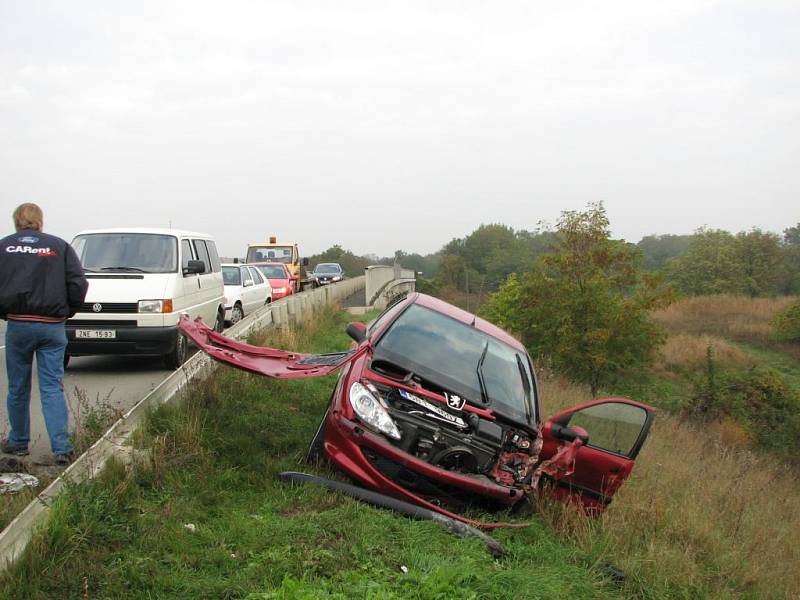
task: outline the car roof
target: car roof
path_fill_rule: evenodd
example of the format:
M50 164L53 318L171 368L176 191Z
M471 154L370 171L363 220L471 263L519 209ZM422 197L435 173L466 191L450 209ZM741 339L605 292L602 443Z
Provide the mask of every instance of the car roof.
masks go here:
M326 262L324 263L319 263L316 265L317 267L322 266L335 266L341 269L341 267L339 263Z
M123 233L146 234L169 235L179 237L193 237L213 240L213 236L208 234L184 230L164 228L128 227L124 228L110 228L86 230L78 232L76 235L84 235L104 233Z
M497 339L522 352L528 352L523 344L502 329L483 319L475 315L437 298L418 292L412 302L424 307L434 310L461 322L465 324L471 325L480 331Z

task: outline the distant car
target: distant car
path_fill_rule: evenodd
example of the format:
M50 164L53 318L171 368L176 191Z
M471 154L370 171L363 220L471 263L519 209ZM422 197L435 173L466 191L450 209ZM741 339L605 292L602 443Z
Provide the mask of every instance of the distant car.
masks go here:
M309 450L308 458L324 457L358 482L381 493L403 499L463 521L472 522L443 508L442 503L458 508L496 504L501 507L516 505L534 494L543 480L552 487L556 496L582 504L590 515L600 513L630 474L654 419L653 407L620 397L592 400L545 419L540 412L539 391L530 356L522 344L506 332L479 317L425 294L413 293L389 307L369 326L351 322L346 331L356 343L350 350L332 354L314 355L250 346L230 340L221 345L201 323L184 318L179 325L203 350L219 361L274 378L319 377L341 369L339 379Z
M291 275L287 268L283 263L271 262L258 262L256 263L251 263L250 266L256 267L269 282L272 288L273 293L272 298L276 300L292 294L293 290Z
M247 314L271 302L273 297L273 292L270 283L255 266L236 264L222 264L222 270L225 299L225 323L231 325L238 322Z
M312 275L317 285L325 285L331 283L340 281L346 277L341 266L337 263L319 263L314 269Z

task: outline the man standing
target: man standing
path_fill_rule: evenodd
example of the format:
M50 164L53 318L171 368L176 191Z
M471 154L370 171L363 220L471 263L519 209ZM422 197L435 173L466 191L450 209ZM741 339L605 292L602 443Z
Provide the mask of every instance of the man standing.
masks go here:
M32 366L34 354L36 359L42 410L56 464L65 465L71 461L72 449L68 433L68 412L63 389L64 357L66 346L65 320L75 314L84 300L88 286L80 261L71 246L60 238L43 233L43 212L36 204L27 203L19 206L13 214L16 233L0 240L0 318L7 320L5 345L8 386L7 406L10 425L9 437L2 441L2 452L18 455L27 455L30 438L30 403Z

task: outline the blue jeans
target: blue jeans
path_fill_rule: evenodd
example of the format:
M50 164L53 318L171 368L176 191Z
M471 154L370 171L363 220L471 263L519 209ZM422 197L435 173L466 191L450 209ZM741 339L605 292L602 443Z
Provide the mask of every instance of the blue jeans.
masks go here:
M63 389L64 355L67 343L64 323L43 323L8 320L5 339L6 364L8 379L7 409L11 428L8 440L11 446L27 447L30 440L30 404L32 364L35 353L42 410L53 454L65 454L72 451L68 433L68 412Z

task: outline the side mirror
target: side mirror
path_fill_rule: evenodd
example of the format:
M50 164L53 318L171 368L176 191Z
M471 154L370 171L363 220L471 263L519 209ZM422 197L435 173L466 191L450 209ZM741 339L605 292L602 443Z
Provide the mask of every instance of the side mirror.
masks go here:
M365 323L355 322L350 322L346 327L346 332L352 339L358 343L360 343L367 338L367 329Z
M188 260L187 267L182 270L184 275L196 274L200 274L205 272L205 263L201 260Z
M577 426L565 426L555 423L551 426L551 431L555 437L562 440L571 442L578 438L582 440L583 444L587 444L589 440L589 433L584 429Z
M303 267L304 266L308 266L309 265L309 261L308 258L303 258L301 263Z
M249 287L253 285L254 285L254 281L251 279L246 279L245 281L244 279L243 286L245 287Z

